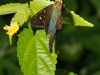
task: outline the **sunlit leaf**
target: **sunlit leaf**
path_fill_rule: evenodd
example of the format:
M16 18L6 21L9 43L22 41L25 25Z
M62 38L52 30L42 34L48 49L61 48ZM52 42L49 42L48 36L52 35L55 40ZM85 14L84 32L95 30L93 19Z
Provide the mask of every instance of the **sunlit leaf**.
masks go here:
M53 1L47 0L33 0L35 1L30 1L30 8L32 9L33 13L34 14L38 12L40 10L49 5L55 3Z
M25 8L27 9L22 9L17 12L12 19L12 22L16 22L15 21L19 23L19 24L21 27L24 23L25 22L27 21L30 14L29 9Z
M9 3L11 4L7 4L0 6L0 15L8 14L17 12L19 10L23 8L27 8L28 6L27 2L26 4L14 3Z
M26 29L24 29L22 33L19 35L18 46L17 48L19 60L21 67L22 71L24 74L25 75L55 75L56 58L56 54L54 52L54 49L52 55L49 51L48 47L48 43L49 37L45 35L45 31L41 30L42 31L37 31L34 37L32 30Z
M95 26L91 23L85 20L81 17L73 12L74 11L69 11L69 10L65 8L63 11L62 15L63 15L62 19L63 17L63 23L65 24L69 24L77 26L87 26L91 27Z

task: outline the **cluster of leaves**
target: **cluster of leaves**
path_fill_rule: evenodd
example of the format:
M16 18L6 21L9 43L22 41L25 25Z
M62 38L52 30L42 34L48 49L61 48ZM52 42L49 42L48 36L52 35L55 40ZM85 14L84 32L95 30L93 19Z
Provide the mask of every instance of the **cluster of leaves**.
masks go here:
M100 67L96 67L97 66L100 64L98 63L100 60L96 60L95 57L99 56L99 34L97 29L99 29L98 27L99 21L98 23L97 20L91 18L89 14L93 9L90 9L93 7L89 7L85 0L83 2L79 1L82 5L87 4L85 7L87 8L87 6L89 10L87 10L84 8L83 10L79 11L80 10L79 6L74 6L77 0L76 1L74 0L71 1L67 0L65 2L65 5L69 7L67 8L74 10L80 14L85 18L96 24L97 22L97 27L92 28L86 27L74 27L77 26L92 26L94 25L86 21L82 18L77 15L72 11L67 10L67 9L62 13L63 17L63 27L61 31L58 31L56 41L56 50L59 50L58 59L58 63L56 68L56 66L57 60L56 62L57 54L56 56L54 48L52 54L49 53L48 44L49 36L46 36L44 31L37 31L34 36L34 33L32 30L28 21L29 18L43 8L53 3L48 0L33 0L35 1L30 1L30 9L28 3L23 4L19 3L12 3L1 6L0 11L0 15L15 13L16 13L13 18L12 17L11 23L17 21L20 27L22 27L26 21L29 27L22 30L22 32L19 31L19 38L17 44L17 55L19 59L19 64L20 62L21 69L24 74L25 75L38 75L36 74L43 75L54 75L55 73L55 69L59 69L57 70L56 71L56 75L75 75L74 72L80 75L85 73L85 75L91 72L90 68L89 67L94 64L95 66L91 68L93 70L97 69L96 70ZM5 65L1 67L0 68L0 75L3 75L2 67L3 67L4 69L7 64L2 62L9 62L9 61L1 59L1 63ZM8 75L14 74L8 69L7 69L9 74ZM92 0L91 1L95 6L96 2L97 1ZM75 8L71 8L70 4L72 4L73 1L73 7ZM93 62L92 58L93 58L97 61ZM66 70L58 70L60 69L66 69ZM99 8L98 10L98 16L99 14ZM90 64L87 68L87 66L90 62ZM12 48L16 46L15 44ZM2 52L1 50L1 56L2 54L3 50ZM73 72L72 72L68 72L68 71L73 71ZM69 4L70 5L66 4L67 3L69 3ZM3 32L2 35L4 35L5 36ZM4 50L6 49L1 49ZM17 66L12 66L15 67ZM70 3L68 2L72 2ZM3 37L2 39L4 39ZM0 46L2 46L3 44ZM2 56L1 58L3 58ZM15 69L17 69L16 67ZM21 72L17 72L19 73ZM21 74L17 74L19 75ZM4 26L4 23L3 24ZM73 25L75 26L72 26ZM8 42L7 43L8 45Z
M19 62L21 66L22 71L24 74L25 75L30 75L28 74L34 75L38 74L42 75L46 74L50 75L54 75L55 74L54 70L55 72L56 57L57 57L55 53L50 54L48 48L48 39L49 37L45 35L44 31L38 31L36 34L36 36L33 35L33 31L30 29L23 29L22 33L19 34L19 39L17 45L18 45L17 47L17 51L18 51L17 55L19 59ZM12 27L7 26L4 28L9 30L8 31L9 33L7 33L10 37L10 43L13 35L14 34L10 35L8 34L14 31L15 27L13 26L16 21L17 26L22 27L23 24L27 21L28 21L29 16L31 16L30 11L31 11L29 7L28 8L28 3L23 4L17 3L9 3L11 4L2 5L0 8L1 11L0 12L1 15L13 13L16 13L12 19L11 22L10 26ZM30 7L32 7L32 3L35 7L38 5L35 5L37 1L34 0L34 3L32 0L30 3ZM45 6L49 5L52 2L48 1L45 1L47 2ZM44 7L44 5L43 5L39 7ZM42 9L40 8L38 9L36 10L38 10ZM42 4L42 1L40 0L38 1L41 1ZM45 3L44 1L43 3ZM18 27L17 29L19 29Z

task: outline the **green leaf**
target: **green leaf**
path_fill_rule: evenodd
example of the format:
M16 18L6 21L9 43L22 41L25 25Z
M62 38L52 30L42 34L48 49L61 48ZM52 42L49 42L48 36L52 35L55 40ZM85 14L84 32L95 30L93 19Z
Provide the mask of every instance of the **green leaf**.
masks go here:
M77 75L73 73L75 72L69 72L69 74L67 75Z
M27 9L22 9L17 12L12 19L12 22L16 22L17 21L21 27L24 23L25 22L27 21L30 14L30 13L29 9L25 8Z
M74 24L76 26L87 26L92 27L95 26L91 23L83 19L83 18L76 14L72 11L70 11L71 14L73 18Z
M32 10L33 15L39 11L40 10L49 5L55 3L53 1L47 0L33 0L35 1L30 1L30 7Z
M63 17L62 16L63 20L64 25L65 24L69 24L77 26L87 26L91 27L95 26L91 23L85 20L81 17L73 12L74 11L69 11L69 10L65 8L63 11L62 15Z
M22 71L24 74L25 75L55 75L55 71L54 73L55 69L56 59L56 54L54 53L54 49L52 55L49 51L48 47L48 43L49 37L45 35L45 31L43 30L37 31L34 37L32 30L26 29L25 29L20 33L19 38L17 45L18 44L17 50L18 52L19 62L21 66Z
M8 14L17 12L19 10L23 8L27 8L28 6L27 2L26 4L15 3L11 3L9 4L8 4L0 6L0 15Z

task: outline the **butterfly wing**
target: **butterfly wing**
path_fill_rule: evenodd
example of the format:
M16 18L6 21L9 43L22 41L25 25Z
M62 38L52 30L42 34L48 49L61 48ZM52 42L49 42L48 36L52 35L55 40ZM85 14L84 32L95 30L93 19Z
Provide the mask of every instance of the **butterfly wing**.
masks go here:
M59 31L62 27L62 15L60 14L57 21L56 28L57 29L59 29Z
M35 13L37 14L33 16L30 21L32 25L39 26L40 27L44 27L46 29L49 23L50 18L52 10L52 8L53 4L50 5L41 10L37 13Z

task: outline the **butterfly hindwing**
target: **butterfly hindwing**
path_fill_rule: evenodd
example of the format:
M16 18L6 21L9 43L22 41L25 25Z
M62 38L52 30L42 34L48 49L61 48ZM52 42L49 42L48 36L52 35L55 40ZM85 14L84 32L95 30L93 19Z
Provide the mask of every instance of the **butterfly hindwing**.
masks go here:
M42 27L47 28L48 24L49 24L50 16L52 11L52 7L53 5L52 4L48 6L41 10L32 17L30 21L32 25L38 26Z
M62 27L62 15L60 14L57 21L56 25L56 29L59 29L59 31Z

